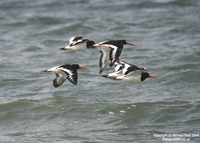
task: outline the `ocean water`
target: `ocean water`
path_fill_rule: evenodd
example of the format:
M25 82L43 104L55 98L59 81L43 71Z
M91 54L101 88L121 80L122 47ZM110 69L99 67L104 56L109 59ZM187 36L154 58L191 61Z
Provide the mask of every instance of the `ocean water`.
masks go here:
M200 142L200 34L200 1L196 0L128 0L124 1L118 0L71 0L67 1L57 0L0 0L0 7L0 79L0 143L122 143L148 143L177 142L196 143ZM68 39L73 36L83 36L96 42L107 40L113 40L124 39L137 46L125 46L120 59L141 67L145 67L150 74L159 80L148 79L141 83L133 84L124 83L103 78L99 73L98 63L100 54L97 49L90 49L82 52L64 51L58 50L68 44ZM56 75L42 72L42 71L61 64L78 64L89 69L87 70L78 70L79 78L76 86L67 81L60 88L53 88L52 82ZM102 74L112 72L114 68L107 68Z

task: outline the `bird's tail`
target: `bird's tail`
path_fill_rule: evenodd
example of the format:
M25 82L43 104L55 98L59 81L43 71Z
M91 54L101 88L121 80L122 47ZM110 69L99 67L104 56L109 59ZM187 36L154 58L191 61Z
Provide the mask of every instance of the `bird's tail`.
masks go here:
M102 77L107 78L108 78L108 75L102 75Z
M65 47L61 48L59 49L61 50L71 50L69 48Z
M102 77L111 79L115 80L116 78L117 77L106 75L102 75Z

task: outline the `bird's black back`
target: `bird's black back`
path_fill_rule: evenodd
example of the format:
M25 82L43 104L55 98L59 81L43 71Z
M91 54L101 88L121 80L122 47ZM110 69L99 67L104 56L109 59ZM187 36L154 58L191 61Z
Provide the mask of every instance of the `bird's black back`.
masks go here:
M66 69L74 71L75 70L79 69L80 66L77 64L66 64L59 67L67 68Z

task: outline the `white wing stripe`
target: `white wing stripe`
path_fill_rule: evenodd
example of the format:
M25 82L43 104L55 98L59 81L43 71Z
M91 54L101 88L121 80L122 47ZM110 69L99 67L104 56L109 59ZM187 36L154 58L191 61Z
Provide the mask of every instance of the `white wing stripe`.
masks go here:
M73 75L72 71L62 67L57 68L59 69L69 74L69 75Z

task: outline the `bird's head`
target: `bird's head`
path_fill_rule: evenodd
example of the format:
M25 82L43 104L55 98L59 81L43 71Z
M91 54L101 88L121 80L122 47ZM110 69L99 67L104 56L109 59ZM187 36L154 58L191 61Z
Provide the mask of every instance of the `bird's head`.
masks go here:
M74 69L82 69L87 70L87 68L82 67L77 64L73 64L72 67Z
M95 43L94 41L88 41L86 45L87 48L97 48L93 46Z
M119 43L120 41L123 45L127 44L125 45L129 45L136 46L133 44L129 43L125 40L119 40Z
M156 79L158 78L148 75L150 74L146 72L142 72L141 75L141 81L143 81L147 78L151 78Z

